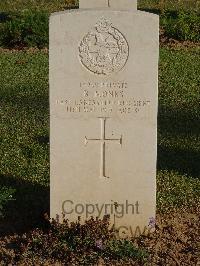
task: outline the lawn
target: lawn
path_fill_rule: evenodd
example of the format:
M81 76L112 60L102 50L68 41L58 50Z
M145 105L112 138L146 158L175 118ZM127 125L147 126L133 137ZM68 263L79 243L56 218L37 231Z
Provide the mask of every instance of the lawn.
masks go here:
M48 90L48 51L33 50L17 51L1 50L0 55L0 133L0 188L4 186L17 190L13 195L13 200L8 201L4 209L5 219L0 222L0 233L24 232L31 228L43 225L42 215L49 210L49 113ZM200 77L199 73L200 65L200 52L199 48L181 49L170 49L166 47L160 49L159 80L159 104L158 127L158 138L157 211L159 224L164 219L169 219L165 215L169 217L184 217L195 214L199 204L200 194L200 105Z
M48 90L48 55L42 52L34 53L15 52L9 53L1 53L0 58L0 82L1 86L0 91L1 106L0 113L1 140L0 157L1 159L0 184L6 186L11 187L16 189L15 200L10 202L10 211L7 216L11 217L11 225L20 221L20 227L27 224L31 226L35 221L34 219L44 206L48 211L49 197L48 192L49 178L49 123Z
M0 5L0 10L4 12L11 12L9 11L16 12L21 11L29 9L34 9L43 10L49 12L53 12L63 10L68 7L71 6L77 6L78 2L79 1L73 0L50 0L52 1L46 0L31 0L33 1L25 0L14 0L16 1L10 0L1 0Z
M78 7L78 0L50 0L52 1L46 0L31 0L33 1L25 0L1 0L0 5L0 10L4 12L13 11L21 11L29 9L33 9L44 10L50 12L54 12L59 10L63 10L70 7ZM200 8L200 6L197 0L163 0L138 0L138 7L141 9L146 9L154 11L156 10L157 11L166 9L171 9L175 10L184 8L185 9L191 9L196 10Z
M24 0L18 0L14 1L8 0L2 0L0 3L0 47L7 48L21 49L25 47L31 47L44 48L48 47L49 37L49 16L52 12L64 10L71 8L78 8L78 1L74 0L55 0L51 1L43 0L34 0L30 1ZM185 42L189 42L190 45L199 44L200 40L199 30L200 26L199 8L195 1L189 1L190 5L188 6L185 1L178 1L173 0L169 1L164 1L142 0L138 2L138 9L160 15L160 22L161 42L164 43L173 43L173 41Z
M49 213L49 115L48 50L33 48L22 50L10 50L0 48L0 186L0 265L17 265L16 261L20 261L18 265L53 265L61 258L70 263L74 261L79 265L94 265L98 260L103 265L134 265L160 265L197 265L198 257L199 242L198 225L200 202L200 79L199 71L200 67L200 50L198 46L199 10L200 6L196 0L185 1L171 0L138 0L138 9L160 14L161 29L165 34L161 36L161 43L159 69L158 148L157 175L157 205L156 230L153 235L132 240L132 242L113 242L104 224L97 225L103 227L104 235L108 240L108 244L105 250L96 250L96 241L99 230L94 223L83 225L81 231L83 235L77 233L81 229L74 224L71 229L67 224L65 229L54 228L54 233L50 235L45 233L50 224L44 218L44 214ZM23 48L27 46L44 47L48 46L48 19L49 13L70 8L78 7L78 0L0 0L0 23L1 29L0 40L5 48ZM41 227L44 231L31 231ZM182 12L183 9L191 12Z

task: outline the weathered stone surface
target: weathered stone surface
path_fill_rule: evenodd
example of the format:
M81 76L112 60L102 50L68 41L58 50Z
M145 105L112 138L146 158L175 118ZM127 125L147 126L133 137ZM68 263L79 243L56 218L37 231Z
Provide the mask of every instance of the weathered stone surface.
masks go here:
M79 8L101 8L108 7L108 0L79 0Z
M53 14L50 19L50 105L51 127L50 135L51 147L50 151L51 163L51 218L65 211L68 220L76 220L80 215L84 219L90 216L99 216L110 215L111 221L120 231L130 235L145 229L151 229L155 217L156 201L156 150L158 79L158 47L159 43L158 24L158 16L140 11L119 11L107 9L100 10L76 10L57 13Z
M137 0L79 0L79 7L82 8L94 8L92 9L99 8L103 8L107 7L121 10L125 9L126 10L133 9L137 9Z
M124 9L125 10L131 10L135 9L136 11L137 7L137 0L110 0L110 2L109 3L111 8L122 10Z

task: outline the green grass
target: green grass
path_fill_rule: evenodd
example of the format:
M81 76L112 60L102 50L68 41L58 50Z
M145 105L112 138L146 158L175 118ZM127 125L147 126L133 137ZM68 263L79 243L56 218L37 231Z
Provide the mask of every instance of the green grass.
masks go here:
M159 140L159 154L163 156L159 158L158 165L160 169L170 169L175 170L182 174L186 174L193 177L199 177L200 175L199 155L200 149L200 110L199 106L200 98L200 92L199 87L200 83L199 68L200 70L199 50L186 50L175 51L167 49L162 49L161 51L159 79L159 128L158 132Z
M48 46L49 38L49 13L42 11L30 10L25 11L16 14L9 14L5 20L0 25L0 46L5 47L13 48L14 47L34 47L43 48Z
M143 9L151 11L163 12L166 10L181 10L183 9L188 11L189 10L199 10L200 6L200 5L197 0L138 0L138 7L139 9Z
M77 8L78 6L78 0L50 0L52 1L46 0L13 0L1 0L0 3L0 10L3 12L16 12L21 11L34 9L42 11L41 10L51 13L52 12L61 11L70 8Z
M70 7L78 7L78 0L50 0L52 1L46 0L31 0L33 1L27 0L1 0L0 3L0 9L2 12L19 11L29 9L35 9L42 10L50 12L53 12L63 10ZM159 3L163 1L157 0L138 0L138 8L142 9L155 10L159 11L163 9L179 10L184 8L187 9L198 10L200 6L197 0L190 0L186 1L182 0L181 1L175 0L164 0L164 5L163 5Z
M54 0L50 1L46 0L15 0L17 1L9 0L0 0L0 46L6 48L36 47L41 48L48 47L49 37L48 39L49 15L53 12L73 8L78 8L78 0ZM190 8L181 1L178 2L174 0L169 1L147 0L142 0L138 2L138 8L145 11L155 13L160 15L160 23L163 33L167 39L173 39L183 41L199 42L200 38L199 30L200 24L199 8L193 4L197 2L190 0ZM161 5L162 2L166 4Z
M1 174L14 176L44 185L48 184L48 125L49 121L48 108L48 58L46 54L42 53L33 54L19 53L11 53L1 54L0 69L1 74L0 81L1 87L0 91L1 99L1 108L0 112L1 122L1 151L0 157L2 158L1 167Z
M20 220L23 216L23 222L26 226L38 224L38 215L44 211L48 210L49 204L49 114L48 91L48 55L43 51L34 53L19 51L21 52L0 52L0 101L1 105L0 112L0 187L5 186L16 189L15 200L8 203L7 216L14 220ZM181 50L170 50L163 47L160 52L159 95L158 140L158 211L168 208L195 205L199 199L200 183L199 179L200 175L200 110L199 106L200 98L199 86L200 82L200 70L199 49Z
M23 219L23 223L30 225L35 223L43 209L48 210L49 200L48 202L49 194L48 190L49 180L49 118L48 95L48 55L44 53L40 52L33 54L29 54L22 52L17 53L0 53L0 101L1 105L0 112L0 156L1 160L0 165L0 186L4 185L9 187L16 188L15 201L9 202L7 216L14 222Z
M200 198L200 145L200 89L200 74L199 76L200 62L199 57L200 53L200 49L183 50L183 49L176 51L168 49L161 49L160 58L159 85L159 105L158 128L158 207L161 212L171 207L190 206L197 204Z
M50 12L54 12L59 10L63 10L68 7L72 5L77 5L77 1L69 0L50 0L52 1L46 0L31 0L33 1L27 0L1 0L0 3L0 10L4 12L8 12L13 11L11 12L21 11L29 9L33 9L42 10Z

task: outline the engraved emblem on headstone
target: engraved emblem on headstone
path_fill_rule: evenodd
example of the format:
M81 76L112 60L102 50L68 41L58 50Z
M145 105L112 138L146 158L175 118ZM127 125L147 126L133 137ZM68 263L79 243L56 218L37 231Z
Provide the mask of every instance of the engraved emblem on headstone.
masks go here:
M85 144L86 146L89 141L93 141L100 142L101 146L101 151L100 168L100 178L108 178L110 177L106 176L106 162L105 164L106 157L105 155L106 143L112 142L116 142L122 146L122 134L121 137L119 139L115 138L106 138L106 120L109 118L105 117L99 117L99 118L101 122L101 138L87 139L89 138L85 137Z
M102 18L97 23L94 28L85 35L79 46L79 57L82 64L86 69L96 74L101 75L108 75L121 70L125 65L128 59L129 53L129 47L127 41L123 35L119 30L112 26L110 22L104 18Z

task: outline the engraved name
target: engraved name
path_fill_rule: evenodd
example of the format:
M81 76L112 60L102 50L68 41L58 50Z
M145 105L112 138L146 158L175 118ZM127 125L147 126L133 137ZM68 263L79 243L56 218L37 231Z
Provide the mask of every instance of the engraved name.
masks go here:
M151 103L149 99L140 98L136 97L130 97L127 91L128 87L128 83L124 81L117 81L113 82L107 81L84 81L79 83L80 89L80 97L74 98L64 98L56 100L56 104L64 107L64 110L68 113L97 113L100 115L106 115L114 113L118 113L124 115L124 114L139 113L143 109L148 107Z

